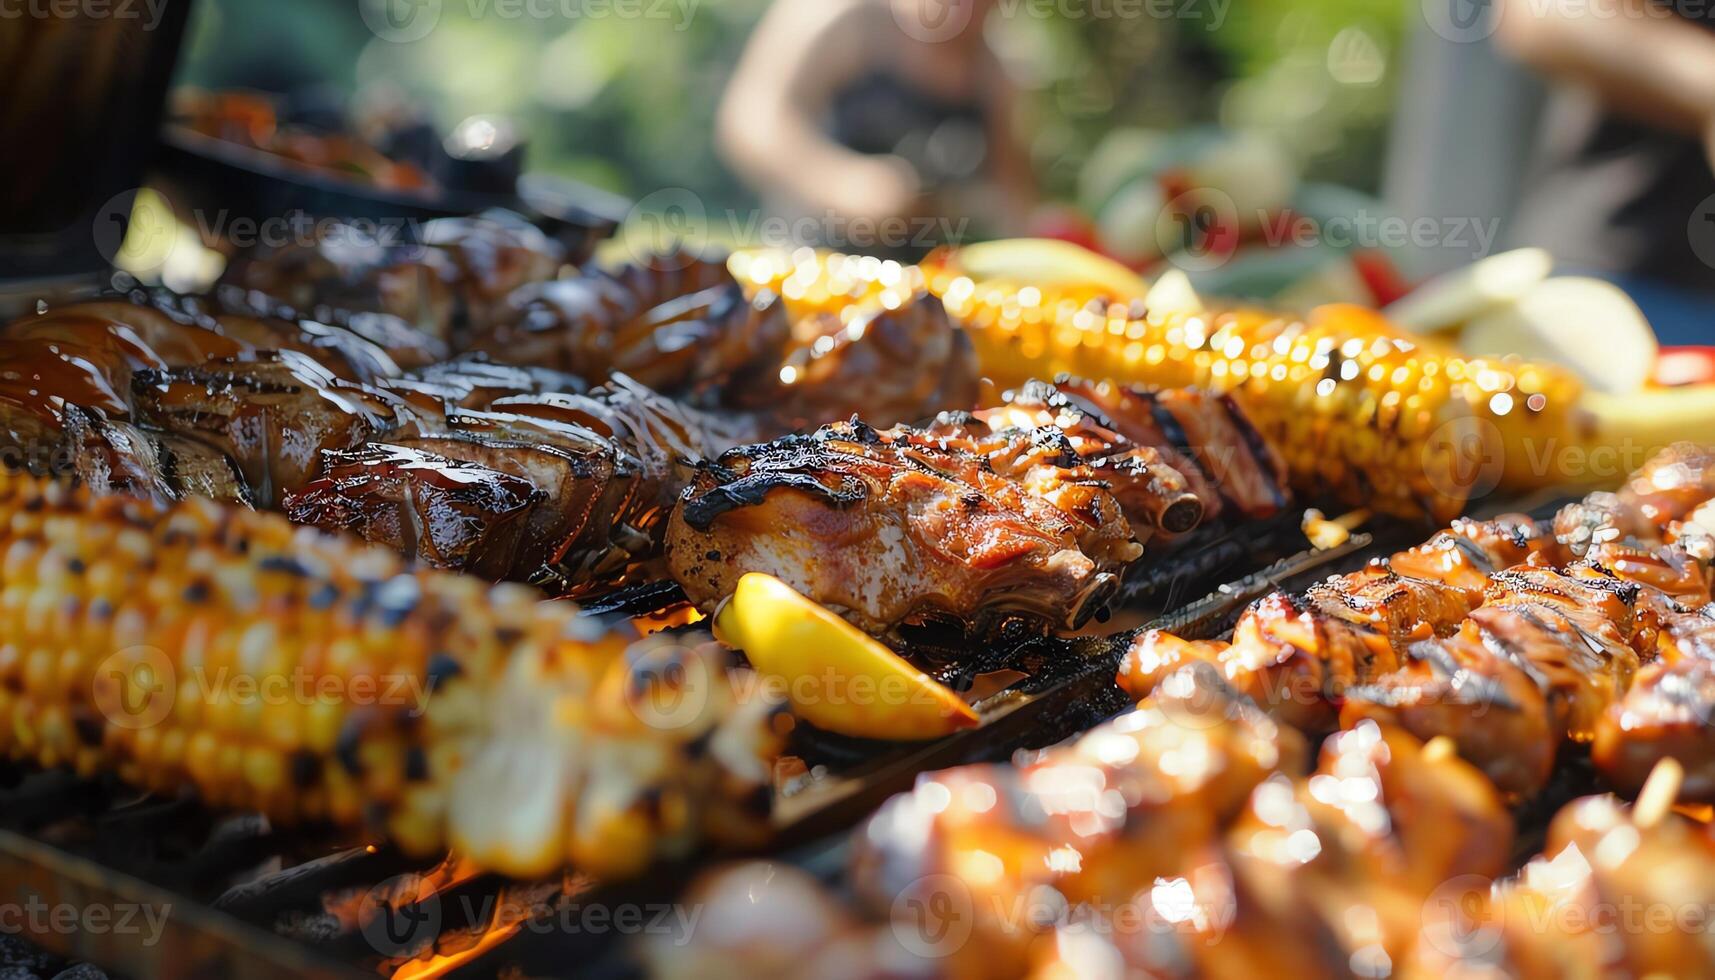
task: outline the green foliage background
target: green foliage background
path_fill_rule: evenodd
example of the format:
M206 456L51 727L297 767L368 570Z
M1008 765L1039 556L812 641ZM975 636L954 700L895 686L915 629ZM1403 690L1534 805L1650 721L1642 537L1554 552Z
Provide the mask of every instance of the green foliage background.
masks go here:
M750 207L755 197L720 164L711 143L711 119L725 79L768 0L698 0L688 20L586 16L520 19L497 16L492 0L445 0L439 27L424 40L402 45L378 40L366 30L354 0L198 0L180 82L209 87L252 87L279 92L322 83L345 93L388 85L430 105L443 128L477 111L518 116L533 136L531 167L572 176L635 198L664 187L688 187L716 207ZM1277 133L1312 176L1367 190L1375 186L1408 9L1400 0L1234 0L1174 0L1174 17L1011 16L990 23L991 37L1026 86L1034 152L1049 195L1068 197L1091 150L1115 127L1142 126L1171 129L1204 122L1256 127ZM1090 10L1103 0L1063 0L1010 9ZM603 8L565 0L571 11Z

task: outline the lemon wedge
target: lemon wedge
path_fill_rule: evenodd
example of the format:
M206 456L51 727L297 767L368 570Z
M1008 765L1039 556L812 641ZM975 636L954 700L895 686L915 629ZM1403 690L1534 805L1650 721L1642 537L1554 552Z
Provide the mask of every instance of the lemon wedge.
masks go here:
M1033 286L1048 294L1065 293L1075 297L1100 295L1123 302L1145 296L1149 291L1149 283L1124 265L1073 243L1052 239L1008 239L965 246L952 252L946 262L947 267L980 283L994 281L1014 283L1020 287Z
M771 575L750 572L740 579L735 592L716 613L713 631L722 642L744 650L754 668L771 684L781 685L797 716L822 729L849 736L893 740L924 740L980 725L980 718L962 698L832 612Z

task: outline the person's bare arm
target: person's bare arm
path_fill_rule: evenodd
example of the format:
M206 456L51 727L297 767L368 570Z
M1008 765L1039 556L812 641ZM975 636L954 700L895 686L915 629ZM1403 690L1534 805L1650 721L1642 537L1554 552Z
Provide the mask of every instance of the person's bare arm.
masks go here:
M1687 21L1653 0L1590 0L1576 3L1563 0L1497 0L1502 7L1495 40L1517 59L1548 76L1588 87L1611 108L1637 119L1693 136L1704 136L1715 119L1715 34Z
M998 59L991 54L985 71L993 77L987 87L991 94L987 112L990 117L990 150L992 171L1000 194L1003 213L1000 217L1003 232L1016 235L1028 234L1032 212L1038 202L1038 184L1029 149L1023 142L1018 131L1020 106L1017 91Z
M717 120L717 142L729 163L756 187L776 187L812 208L830 210L845 217L890 218L911 213L919 189L915 173L902 159L857 154L824 136L810 107L826 106L839 86L857 77L868 63L873 33L864 19L872 14L863 3L849 0L778 0L755 30L723 97Z

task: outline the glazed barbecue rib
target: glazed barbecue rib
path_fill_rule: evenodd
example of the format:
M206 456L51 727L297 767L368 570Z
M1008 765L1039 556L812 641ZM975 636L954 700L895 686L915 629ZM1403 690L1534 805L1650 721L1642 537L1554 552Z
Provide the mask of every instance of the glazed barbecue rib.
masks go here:
M808 417L865 407L913 418L972 401L976 382L969 345L931 296L908 297L891 309L863 313L837 331L815 323L804 337L790 336L777 302L748 300L719 261L676 255L525 288L514 305L530 334L496 339L512 322L490 316L469 328L479 343L511 357L561 350L548 361L585 372L584 378L543 366L509 368L478 353L404 372L355 329L383 338L393 326L424 341L397 344L414 365L428 359L437 343L381 314L332 316L349 328L303 320L267 296L227 286L215 302L137 291L119 300L70 307L4 328L32 346L0 353L0 410L38 470L76 471L95 487L171 500L198 493L286 512L300 521L347 530L416 555L432 566L525 580L568 593L620 583L659 558L666 515L691 474L684 462L788 430ZM469 261L486 249L505 255L514 232L476 222L452 249ZM633 364L676 395L671 399L615 370ZM446 281L486 290L473 270L459 264ZM543 294L572 304L541 324ZM250 318L216 312L243 306Z
M111 771L139 788L169 794L191 788L212 805L257 809L282 822L318 821L383 833L414 855L454 848L483 867L523 876L548 873L566 862L600 875L628 874L706 838L745 842L765 828L775 739L771 723L776 707L729 669L722 649L702 634L644 639L580 618L568 603L542 603L535 591L432 571L409 571L397 555L238 508L198 499L163 507L0 471L0 758L91 774ZM710 682L700 711L676 714L671 688L693 675Z
M277 299L305 311L325 306L361 313L379 313L399 318L424 334L454 349L464 349L471 336L491 323L516 289L555 277L569 260L566 248L517 214L495 209L471 216L437 219L423 224L419 241L407 241L398 229L380 229L381 235L351 226L332 227L324 239L238 255L221 278L224 286Z
M1301 599L1280 594L1261 600L1242 615L1230 644L1190 643L1154 630L1137 637L1122 667L1121 686L1142 695L1177 664L1205 660L1219 665L1226 677L1281 717L1311 732L1376 717L1425 737L1447 735L1507 793L1529 798L1545 783L1561 739L1595 743L1594 759L1615 786L1634 789L1655 760L1673 753L1691 773L1686 795L1701 799L1713 786L1704 720L1711 717L1700 668L1715 651L1708 629L1707 534L1697 527L1645 520L1633 495L1596 494L1560 513L1552 529L1525 521L1459 522L1427 544L1353 574L1328 580ZM1672 474L1672 488L1698 484L1705 456L1691 447L1675 447L1652 470ZM1626 537L1628 527L1635 534L1663 533L1668 541Z
M1005 394L999 406L970 413L944 413L926 426L879 430L857 421L822 427L816 434L734 449L701 468L674 515L668 533L669 566L694 602L707 610L727 596L745 572L768 571L873 633L884 633L910 619L942 617L969 623L1013 615L1074 629L1101 608L1150 537L1182 535L1225 507L1247 517L1267 517L1284 501L1280 462L1263 444L1246 436L1248 425L1232 403L1184 392L1145 396L1062 379L1058 384L1034 383ZM1205 470L1158 432L1162 427L1205 434L1204 456L1220 462ZM1098 410L1094 393L1131 409L1120 423Z

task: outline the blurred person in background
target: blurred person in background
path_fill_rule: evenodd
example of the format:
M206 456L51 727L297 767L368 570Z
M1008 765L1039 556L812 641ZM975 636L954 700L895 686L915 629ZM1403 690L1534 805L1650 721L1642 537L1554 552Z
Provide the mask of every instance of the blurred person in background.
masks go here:
M1027 155L1014 126L1018 91L984 37L984 24L996 0L776 0L751 37L721 103L717 122L717 144L730 165L761 194L774 214L800 220L793 229L818 228L821 245L909 257L937 243L934 238L1021 234L1036 200L1036 186ZM879 241L865 241L859 221L879 223Z
M1502 0L1495 37L1501 49L1548 78L1554 87L1531 172L1510 233L1517 243L1546 246L1564 263L1607 277L1631 293L1665 343L1710 342L1709 319L1715 304L1715 48L1715 5L1703 0L1597 0L1577 3Z

